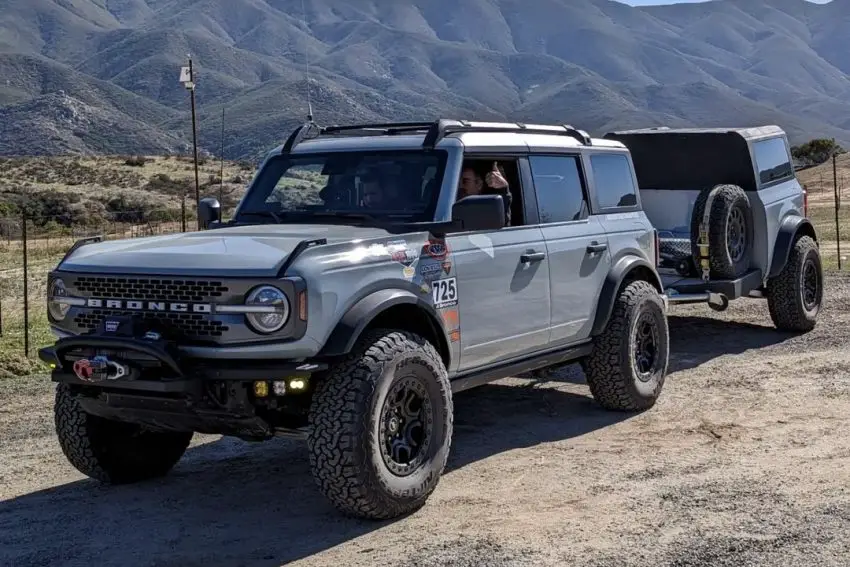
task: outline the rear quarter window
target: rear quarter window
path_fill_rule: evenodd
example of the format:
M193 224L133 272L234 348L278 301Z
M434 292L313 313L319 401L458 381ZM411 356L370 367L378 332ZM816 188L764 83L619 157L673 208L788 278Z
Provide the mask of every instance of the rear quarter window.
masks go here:
M784 139L780 138L774 138L766 140L760 141L754 144L754 154L759 177L760 184L768 184L778 180L787 179L793 176L794 172L792 163Z
M595 154L590 156L591 165L598 204L601 209L607 209L627 207L631 208L637 205L637 191L628 158L622 154Z

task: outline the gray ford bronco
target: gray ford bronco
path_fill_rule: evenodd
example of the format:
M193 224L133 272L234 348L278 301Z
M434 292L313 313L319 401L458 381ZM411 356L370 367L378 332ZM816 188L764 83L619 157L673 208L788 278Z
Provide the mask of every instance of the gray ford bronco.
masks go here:
M565 364L581 362L593 398L609 410L640 411L653 406L664 384L668 362L667 300L717 301L718 291L707 288L733 280L676 275L682 286L702 281L702 291L665 289L660 273L659 234L645 213L627 144L613 139L593 139L573 127L443 121L330 127L305 124L266 156L231 219L223 222L215 199L203 199L199 213L205 231L119 241L84 240L75 244L48 278L47 311L58 341L40 351L56 382L55 421L59 441L69 461L84 474L108 483L134 482L166 474L182 456L196 431L261 441L276 436L305 436L313 474L322 493L343 513L372 519L393 518L422 506L435 489L449 454L453 423L453 393L521 373L539 374ZM793 303L801 255L812 258L799 238L773 245L792 252L778 276L781 302ZM492 188L495 170L508 182Z

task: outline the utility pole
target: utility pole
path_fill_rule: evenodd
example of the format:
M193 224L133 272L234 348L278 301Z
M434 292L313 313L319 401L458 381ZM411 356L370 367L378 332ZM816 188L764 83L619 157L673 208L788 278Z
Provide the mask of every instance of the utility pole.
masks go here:
M196 125L195 98L195 87L193 71L193 65L191 55L187 55L188 61L188 66L181 68L180 82L190 91L193 142L195 187L196 211L198 230L201 230L200 215L197 214L199 210L199 183L198 160Z

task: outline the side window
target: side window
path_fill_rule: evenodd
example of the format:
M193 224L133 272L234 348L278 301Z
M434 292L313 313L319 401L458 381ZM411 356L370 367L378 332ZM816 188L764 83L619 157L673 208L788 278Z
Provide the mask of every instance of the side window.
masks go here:
M628 207L635 206L637 202L636 189L627 157L621 154L594 154L590 158L595 188L599 205L603 209L607 208Z
M774 138L762 141L754 143L754 151L756 164L759 174L759 180L761 184L767 184L779 179L790 177L794 171L784 140L781 138Z
M587 217L588 210L583 189L583 183L579 168L579 157L573 156L530 155L529 162L538 203L538 208L541 224L580 220Z

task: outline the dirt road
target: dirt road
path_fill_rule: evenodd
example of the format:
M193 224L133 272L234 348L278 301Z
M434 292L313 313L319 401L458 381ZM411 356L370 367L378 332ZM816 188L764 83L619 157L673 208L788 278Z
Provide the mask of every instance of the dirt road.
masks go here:
M258 445L210 437L199 438L169 478L142 485L107 489L82 478L64 461L53 435L49 387L43 378L4 387L0 424L0 565L112 565L181 566L257 565L506 566L537 565L590 566L749 566L847 565L850 548L850 277L830 276L825 310L815 332L794 337L773 330L762 301L735 302L727 313L717 314L701 306L677 308L671 318L672 368L660 403L643 415L623 416L596 409L579 370L572 368L554 381L535 385L526 380L511 379L458 395L456 435L449 467L432 499L422 511L396 522L366 523L339 517L314 490L303 445L286 439Z

